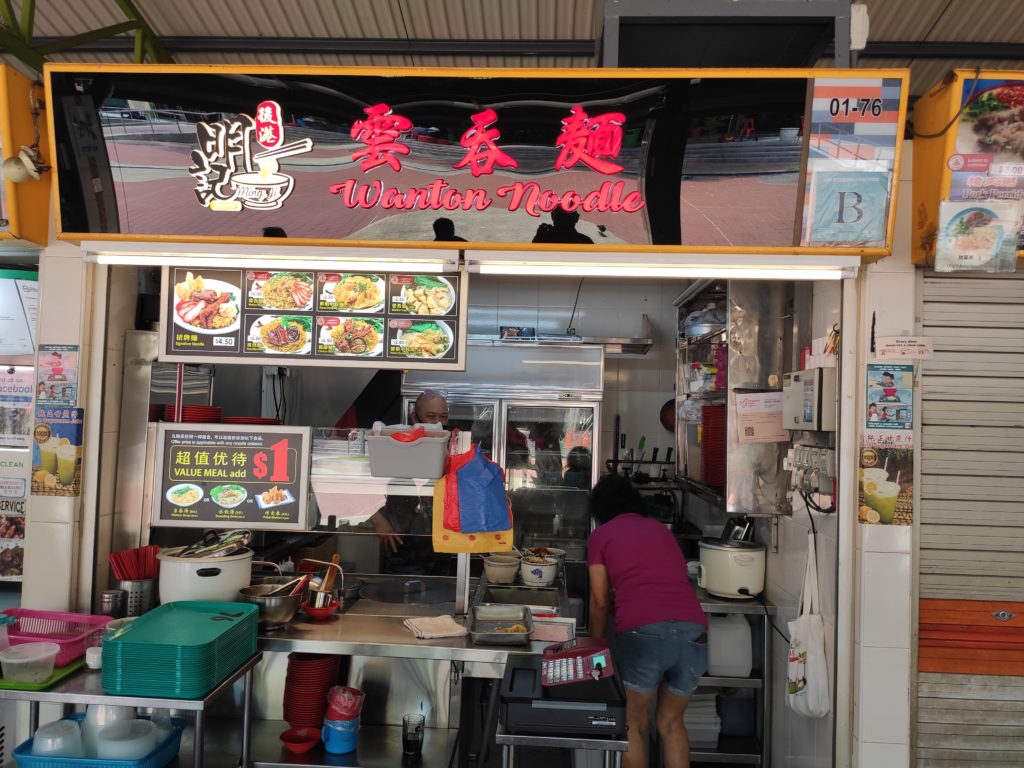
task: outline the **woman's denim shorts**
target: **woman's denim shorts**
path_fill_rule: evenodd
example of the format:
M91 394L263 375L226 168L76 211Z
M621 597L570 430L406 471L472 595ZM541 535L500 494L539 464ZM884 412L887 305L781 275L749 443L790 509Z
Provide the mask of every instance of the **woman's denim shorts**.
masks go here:
M688 696L697 688L699 679L708 669L707 628L699 623L680 621L667 621L642 626L616 636L614 644L614 661L625 688L638 693L655 692L664 680L669 690L678 696Z

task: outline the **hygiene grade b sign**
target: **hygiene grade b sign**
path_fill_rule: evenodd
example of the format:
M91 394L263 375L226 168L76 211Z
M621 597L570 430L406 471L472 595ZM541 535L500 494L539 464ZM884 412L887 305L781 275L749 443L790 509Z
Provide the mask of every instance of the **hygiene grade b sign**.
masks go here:
M157 432L157 489L153 501L153 517L157 525L186 527L306 530L308 521L307 498L310 451L310 428L286 426L242 426L218 425L214 428L201 425L161 423Z

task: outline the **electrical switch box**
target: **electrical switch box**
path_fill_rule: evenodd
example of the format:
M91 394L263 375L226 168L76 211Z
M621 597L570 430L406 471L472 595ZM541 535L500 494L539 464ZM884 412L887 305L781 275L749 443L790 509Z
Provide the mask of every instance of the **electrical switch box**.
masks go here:
M825 431L835 431L837 411L837 368L814 368L807 370L783 374L783 427L789 430Z

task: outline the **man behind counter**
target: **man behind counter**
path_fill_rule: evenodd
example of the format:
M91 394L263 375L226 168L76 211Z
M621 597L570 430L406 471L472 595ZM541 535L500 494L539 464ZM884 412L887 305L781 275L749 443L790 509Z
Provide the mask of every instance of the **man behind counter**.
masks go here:
M386 504L369 519L382 545L386 572L389 563L397 559L407 562L411 560L434 559L432 544L429 539L418 538L431 535L433 497L400 496L392 495L387 498ZM443 427L447 427L449 416L446 392L427 389L416 398L410 420L411 424L439 424ZM402 539L402 534L417 535L408 544Z

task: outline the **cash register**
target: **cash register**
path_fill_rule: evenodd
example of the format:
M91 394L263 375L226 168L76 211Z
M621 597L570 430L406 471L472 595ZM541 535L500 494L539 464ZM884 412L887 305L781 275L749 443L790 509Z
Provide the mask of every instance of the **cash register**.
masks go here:
M607 641L588 638L579 638L546 647L540 655L509 655L500 693L502 723L507 733L524 734L593 737L618 737L624 733L626 724L624 690L615 670L611 652Z

